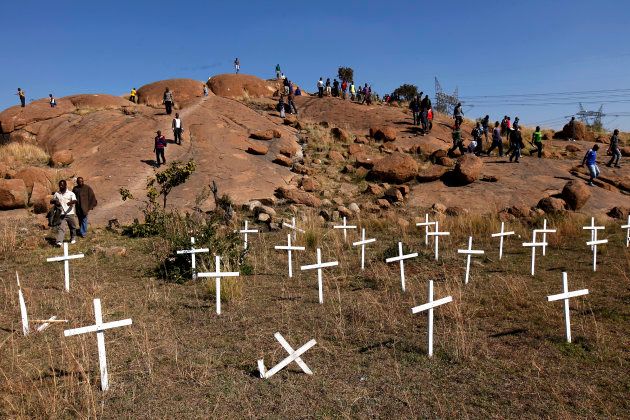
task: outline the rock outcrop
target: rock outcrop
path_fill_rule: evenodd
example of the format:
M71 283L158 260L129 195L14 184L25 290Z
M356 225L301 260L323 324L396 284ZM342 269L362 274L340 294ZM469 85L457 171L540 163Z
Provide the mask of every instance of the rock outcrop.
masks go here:
M387 182L400 183L406 182L413 179L418 174L418 164L413 158L406 154L395 152L390 155L383 158L375 162L369 174L370 178Z

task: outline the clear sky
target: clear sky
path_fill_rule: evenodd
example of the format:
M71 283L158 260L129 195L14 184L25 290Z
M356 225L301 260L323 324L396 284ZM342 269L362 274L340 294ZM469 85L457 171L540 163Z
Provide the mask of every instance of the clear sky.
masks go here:
M109 93L118 95L155 80L179 77L205 80L212 75L232 71L233 58L240 57L242 72L268 78L273 76L277 62L289 78L312 92L319 76L333 78L339 66L352 66L357 84L368 82L381 95L404 83L414 83L433 97L435 75L447 93L458 87L468 117L519 115L523 124L559 127L567 116L577 112L580 99L588 110L604 105L605 125L630 131L630 8L629 0L569 1L564 0L490 1L298 1L143 0L69 1L3 0L1 33L3 55L2 76L0 80L0 110L17 103L16 87L25 89L29 99L40 98L52 93L59 97L75 93Z

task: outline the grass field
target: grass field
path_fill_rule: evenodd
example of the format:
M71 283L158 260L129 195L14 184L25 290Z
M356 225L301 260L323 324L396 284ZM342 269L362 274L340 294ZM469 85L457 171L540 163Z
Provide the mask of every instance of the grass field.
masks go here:
M86 258L71 262L71 293L63 293L63 264L45 263L45 258L62 253L45 242L46 233L27 221L0 227L4 243L0 262L0 418L91 417L116 418L244 418L421 417L526 418L627 417L630 410L630 251L624 247L624 232L611 223L603 234L611 243L600 248L598 271L593 274L583 219L550 220L559 233L551 236L547 257L538 257L536 277L529 276L530 251L520 244L530 240L531 227L515 222L509 225L521 236L507 239L503 261L498 261L498 240L489 238L500 223L491 217L446 218L440 228L453 232L441 242L440 261L436 263L419 230L402 228L389 219L355 221L378 241L367 249L366 271L359 269L359 250L343 243L342 233L309 221L297 244L308 246L306 252L295 254L294 279L287 278L286 254L273 250L273 246L285 242L287 231L253 236L248 262L253 274L224 282L223 315L215 315L213 283L173 284L154 278L156 239L129 239L101 229L71 248L71 252L86 252ZM14 271L19 270L31 319L55 316L71 320L67 328L94 324L92 298L102 299L104 322L132 317L134 325L105 332L111 389L101 393L95 334L63 338L62 326L54 326L42 333L22 337ZM272 335L278 330L295 349L314 337L318 344L301 357L315 374L308 377L294 363L267 381L259 378L255 361L263 357L268 369L287 355ZM452 294L454 301L435 310L434 358L426 357L427 314L411 315L411 307L426 302L428 279L435 279L435 299ZM545 296L562 292L562 271L568 271L570 290L588 288L591 294L571 300L573 344L566 344L562 302L547 303ZM323 261L338 260L341 266L324 271L324 305L318 304L316 272L300 272L298 265L314 263L316 245L322 247ZM407 293L401 293L398 265L383 262L396 251L398 239L421 256L406 261ZM472 233L475 247L485 249L487 255L473 259L470 284L463 285L465 258L455 251L465 247ZM107 257L90 251L96 247L125 246L127 255Z

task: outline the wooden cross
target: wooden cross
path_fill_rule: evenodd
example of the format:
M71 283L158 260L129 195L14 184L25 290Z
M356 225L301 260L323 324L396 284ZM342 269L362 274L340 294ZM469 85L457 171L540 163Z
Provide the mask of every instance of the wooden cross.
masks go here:
M31 320L29 321L28 314L23 294L21 289L21 285L18 272L16 272L16 276L18 289L18 295L20 310L23 333L24 337L30 334L30 326L29 322L33 323L38 323L42 324L37 327L37 332L41 332L48 328L52 323L69 322L66 320L57 320L57 316L53 316L46 320Z
M594 225L588 228L591 229L592 234L591 241L587 241L586 245L590 246L593 252L593 270L595 273L596 269L597 259L596 261L597 253L597 246L602 245L608 243L607 239L598 240L597 235L598 237L597 231L605 229L605 226L594 226Z
M338 266L338 261L334 261L322 263L321 258L321 249L317 247L317 262L316 264L301 266L302 271L314 269L317 269L318 285L319 303L323 305L323 286L322 269L329 267Z
M562 275L563 279L563 293L554 295L547 296L548 302L560 300L564 300L565 323L566 327L566 334L567 342L571 343L571 332L570 317L569 298L576 297L589 294L588 289L584 289L571 292L569 292L568 287L567 273L563 271Z
M602 230L606 228L603 226L596 226L595 223L594 217L591 217L591 224L588 226L582 226L583 230L590 230L591 232L591 240L589 241L596 241L597 239L597 230ZM591 245L591 250L593 250L595 245Z
M95 325L66 330L64 332L64 336L67 337L87 333L96 332L101 381L101 388L103 391L107 391L109 387L107 367L104 333L105 330L125 326L132 325L132 319L127 319L105 323L103 323L101 308L101 303L100 299L94 299L94 307Z
M296 240L296 233L298 232L302 233L306 232L304 230L297 227L295 217L292 217L292 223L290 224L283 222L283 226L288 228L292 230L293 232L293 239Z
M471 260L472 255L480 255L484 254L484 250L473 250L472 248L472 244L473 238L469 237L468 245L468 249L459 249L456 251L460 254L466 254L467 256L467 260L465 278L465 284L468 284L470 270Z
M64 241L63 245L63 249L64 255L59 257L55 257L47 258L47 262L53 262L64 261L64 279L65 291L69 292L70 288L70 284L69 261L75 259L84 258L84 254L68 255L68 243Z
M439 231L439 224L436 220L435 225L435 231L429 232L428 233L429 236L433 236L435 237L434 242L434 246L435 260L438 261L439 257L438 253L439 251L439 237L442 236L446 236L450 235L450 232L443 232Z
M343 231L344 242L347 242L347 230L350 229L355 229L358 227L354 225L347 225L347 221L345 215L343 218L343 224L341 225L336 225L332 227L335 229L342 229Z
M434 225L437 223L435 221L431 222L429 220L428 214L425 214L425 222L416 223L416 227L420 227L424 226L425 230L425 245L429 246L428 245L429 241L429 232L430 226Z
M491 237L499 237L500 239L499 254L499 259L502 259L503 249L504 237L507 236L513 235L516 233L513 231L505 232L504 227L504 222L501 222L501 231L498 233L492 234Z
M626 247L629 247L630 245L630 213L628 216L628 221L626 225L621 225L621 228L627 230L626 233Z
M289 354L286 358L279 362L278 364L268 371L266 370L263 359L258 359L258 367L261 378L266 379L270 378L282 369L294 361L296 362L303 372L311 376L313 373L300 357L303 354L316 344L316 340L312 339L296 350L294 350L278 331L273 335L281 345Z
M412 313L414 314L428 310L428 355L431 357L433 354L433 310L434 308L453 301L452 296L448 296L435 301L433 299L433 280L429 281L428 303L418 306L412 308Z
M296 246L292 246L291 241L291 234L287 234L287 245L285 246L275 246L274 248L277 250L286 250L288 253L288 274L289 278L292 278L292 251L301 251L305 250L305 247Z
M534 232L534 236L538 233L542 233L542 255L545 256L546 254L546 246L548 245L547 240L547 233L556 233L556 229L547 229L547 221L548 220L544 219L543 229L535 229Z
M195 242L195 238L191 236L191 243L192 247L188 250L178 250L176 254L191 254L191 258L192 276L193 280L195 280L197 276L196 269L196 253L208 253L210 249L206 248L194 248Z
M418 253L413 253L405 255L403 252L403 246L402 242L398 242L399 255L395 257L387 258L385 263L389 263L398 261L400 266L401 288L404 293L406 289L406 284L404 266L404 260L407 259L418 257Z
M364 270L365 260L365 247L367 244L375 242L376 240L375 238L367 239L365 237L365 228L362 228L362 237L361 241L353 242L352 246L361 246L361 270Z
M221 278L226 277L237 277L241 274L238 272L221 272L220 267L220 256L215 255L215 272L210 272L198 273L198 277L202 278L207 277L215 277L216 303L216 312L219 316L221 313Z
M245 220L244 225L244 229L240 230L239 233L244 234L244 249L248 249L248 234L251 233L258 233L258 229L248 229L248 222L249 221Z
M541 246L545 246L548 244L545 242L537 242L536 239L536 234L537 230L533 230L533 237L532 242L528 243L521 244L525 247L531 247L532 251L531 264L531 275L534 276L535 274L535 263L536 247Z

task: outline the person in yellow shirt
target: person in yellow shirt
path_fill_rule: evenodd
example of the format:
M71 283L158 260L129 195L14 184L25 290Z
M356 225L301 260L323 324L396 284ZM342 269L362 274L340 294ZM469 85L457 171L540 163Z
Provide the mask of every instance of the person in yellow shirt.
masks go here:
M135 87L131 89L129 100L134 103L137 103L137 91Z

